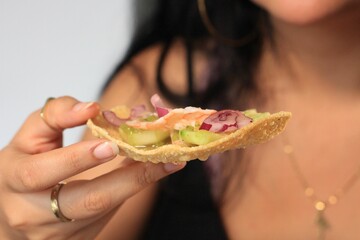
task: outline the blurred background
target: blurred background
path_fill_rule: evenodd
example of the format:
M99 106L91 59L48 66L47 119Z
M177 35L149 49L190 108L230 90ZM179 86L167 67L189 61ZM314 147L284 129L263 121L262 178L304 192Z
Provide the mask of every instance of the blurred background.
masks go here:
M97 0L0 0L0 149L6 145L23 122L29 113L41 107L47 98L65 95L71 95L82 101L94 101L98 98L100 88L114 67L122 58L129 43L134 24L132 20L133 0L109 0L105 1ZM79 140L83 131L83 127L65 131L65 146Z

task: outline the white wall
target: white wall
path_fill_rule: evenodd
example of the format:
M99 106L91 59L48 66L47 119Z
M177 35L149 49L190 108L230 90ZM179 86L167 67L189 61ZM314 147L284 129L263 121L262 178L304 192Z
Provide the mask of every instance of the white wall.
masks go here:
M131 0L0 0L0 139L0 149L8 142L29 113L42 106L47 97L52 96L71 95L81 100L88 101L96 100L100 87L117 62L121 59L128 44L132 27L131 14ZM65 138L65 144L69 144L79 139L83 128L66 131Z

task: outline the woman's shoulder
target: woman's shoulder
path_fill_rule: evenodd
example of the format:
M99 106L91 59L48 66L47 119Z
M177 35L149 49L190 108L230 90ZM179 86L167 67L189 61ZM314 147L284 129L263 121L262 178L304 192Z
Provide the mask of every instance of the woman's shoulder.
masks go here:
M101 96L100 102L103 107L108 108L121 104L129 104L133 105L146 103L149 98L149 94L156 92L155 86L156 66L158 58L162 48L162 44L155 44L143 50L134 56L122 66L122 67L115 75Z
M172 42L170 46L164 54L165 48L164 44L159 44L152 46L144 51L134 58L133 63L136 68L141 70L146 79L146 81L156 88L156 81L159 76L170 91L179 93L181 94L186 92L187 88L187 73L186 69L187 65L187 61L186 50L184 46L183 40L177 39ZM161 55L163 55L163 62L161 68L159 68L159 64Z

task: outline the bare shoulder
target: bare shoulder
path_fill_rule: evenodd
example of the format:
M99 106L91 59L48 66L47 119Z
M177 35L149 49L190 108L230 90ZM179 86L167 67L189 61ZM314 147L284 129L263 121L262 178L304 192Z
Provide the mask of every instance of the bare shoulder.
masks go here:
M163 57L163 62L159 72L159 68L158 70L160 58L164 51L164 47L163 44L156 44L142 51L131 59L128 63L117 75L108 88L101 100L106 102L106 106L111 107L121 103L142 104L147 102L152 94L159 93L157 82L158 78L160 78L169 90L178 94L184 94L187 90L187 80L188 76L187 65L187 53L182 40L176 40L171 45L167 52ZM200 63L199 65L200 54L196 53L193 55L194 69L194 73L198 75Z
M101 106L107 108L122 104L133 105L146 103L149 95L153 94L156 90L155 78L156 72L156 63L162 48L161 45L156 45L144 50L130 60L117 74L103 93L100 102Z

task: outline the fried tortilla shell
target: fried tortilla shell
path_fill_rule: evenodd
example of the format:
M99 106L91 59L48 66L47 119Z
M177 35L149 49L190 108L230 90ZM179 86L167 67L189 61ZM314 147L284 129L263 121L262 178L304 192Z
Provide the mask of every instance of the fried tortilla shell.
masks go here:
M121 139L118 129L107 122L101 114L87 122L88 127L92 130L92 134L97 137L104 138L114 142L119 146L120 152L119 154L126 156L135 160L145 162L161 163L174 162L172 163L188 161L196 159L205 160L212 154L223 152L235 148L244 148L249 146L266 142L282 132L285 128L287 123L291 116L291 112L278 112L249 124L219 139L204 145L187 147L189 146L181 146L173 144L168 144L149 149L141 149L128 144ZM125 116L129 114L129 110L123 106L112 109L119 116Z

